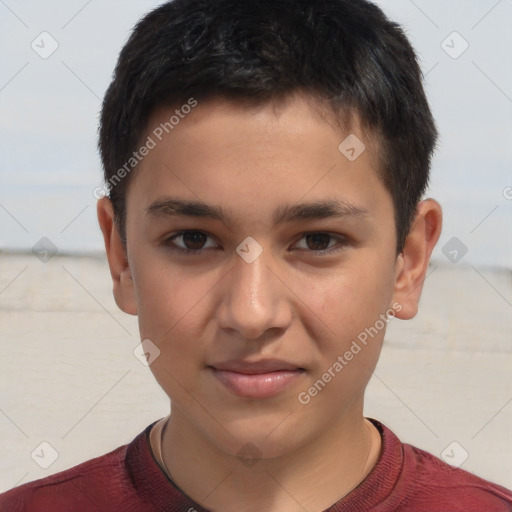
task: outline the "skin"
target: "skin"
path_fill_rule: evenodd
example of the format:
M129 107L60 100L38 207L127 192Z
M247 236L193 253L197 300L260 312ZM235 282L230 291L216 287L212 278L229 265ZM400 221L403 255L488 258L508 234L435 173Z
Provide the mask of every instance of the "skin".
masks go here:
M163 436L163 458L175 484L194 500L211 511L321 511L338 501L364 479L378 460L381 436L363 417L364 391L380 354L385 327L305 406L297 400L299 393L306 391L349 349L353 341L394 304L399 305L396 317L407 320L415 315L430 256L441 231L441 208L435 200L422 201L402 253L396 255L394 213L391 196L378 176L378 148L356 122L345 134L312 99L296 94L283 102L251 106L219 99L202 102L144 158L131 178L127 192L126 248L113 221L113 208L107 197L98 201L98 217L104 238L117 304L124 312L138 316L141 340L150 339L161 351L149 368L172 401L172 412ZM279 358L305 370L286 389L270 398L252 399L235 395L217 380L208 365L234 359L255 360ZM364 213L325 218L301 219L274 226L273 214L276 209L324 200L339 201L356 207ZM228 217L224 220L149 212L149 206L170 197L220 206ZM366 144L366 150L352 163L337 148L350 132ZM254 262L248 264L235 250L250 235L264 250ZM174 111L162 107L153 113L143 140ZM251 465L242 463L237 454L249 446L257 448ZM170 237L182 230L200 231L199 242ZM182 254L171 247L203 248L198 254ZM327 233L333 237L307 238L307 233ZM318 254L326 247L334 252Z

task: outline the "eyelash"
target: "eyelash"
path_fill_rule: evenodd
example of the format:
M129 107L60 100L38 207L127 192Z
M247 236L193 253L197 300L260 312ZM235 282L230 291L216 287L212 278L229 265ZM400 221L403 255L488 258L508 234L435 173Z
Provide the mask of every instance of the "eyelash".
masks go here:
M311 250L307 251L317 256L321 256L335 253L341 250L344 246L348 245L348 240L344 236L335 235L325 232L320 231L318 232L312 232L304 233L296 243L307 236L314 235L326 235L339 242L332 248L320 250ZM167 238L163 242L164 245L174 251L188 255L197 255L204 252L205 248L199 249L188 249L177 246L173 244L174 240L186 234L192 233L205 235L208 237L213 238L205 232L192 230L185 230L176 233Z

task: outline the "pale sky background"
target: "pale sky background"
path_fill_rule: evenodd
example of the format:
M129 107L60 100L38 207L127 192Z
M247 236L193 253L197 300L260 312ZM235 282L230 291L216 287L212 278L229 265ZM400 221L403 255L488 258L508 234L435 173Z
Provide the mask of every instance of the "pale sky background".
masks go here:
M97 123L101 99L108 85L120 49L135 22L147 11L161 3L148 0L0 0L0 248L29 250L44 235L52 240L61 252L95 252L104 250L95 215L94 188L102 184L100 163L96 148ZM391 18L403 24L420 57L426 78L427 93L441 134L439 149L435 158L429 195L438 199L444 207L445 219L443 234L434 257L448 264L512 267L512 198L512 168L512 0L379 0L379 4ZM58 42L58 49L45 60L31 48L31 43L45 30ZM468 248L467 254L457 263L450 262L441 249L455 236ZM450 55L441 47L444 40Z

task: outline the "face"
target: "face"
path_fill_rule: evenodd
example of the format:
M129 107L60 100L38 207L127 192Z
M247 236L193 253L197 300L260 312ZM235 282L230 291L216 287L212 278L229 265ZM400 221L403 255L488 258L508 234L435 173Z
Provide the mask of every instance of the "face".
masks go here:
M356 125L346 134L325 119L311 101L297 95L285 103L248 106L217 100L200 103L170 131L159 139L153 131L171 118L175 109L160 109L153 114L144 141L149 136L156 142L131 178L126 197L127 272L131 275L116 291L117 301L125 311L138 314L141 340L150 340L149 351L158 355L149 367L172 401L172 417L225 452L235 454L248 443L255 444L264 456L275 456L303 445L329 430L361 417L364 390L377 361L391 307L402 309L395 294L399 263L395 251L396 236L392 198L377 175L377 150ZM356 146L353 137L343 153L338 147L350 135L355 135L367 148L354 160L362 146Z

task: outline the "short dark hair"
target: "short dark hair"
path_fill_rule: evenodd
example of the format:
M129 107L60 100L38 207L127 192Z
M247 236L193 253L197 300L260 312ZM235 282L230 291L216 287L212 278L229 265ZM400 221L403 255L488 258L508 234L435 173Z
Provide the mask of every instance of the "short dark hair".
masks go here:
M400 26L387 18L379 7L365 0L175 0L166 3L146 15L136 26L120 54L111 83L104 98L99 131L99 144L109 196L113 203L117 223L125 240L125 195L128 179L119 179L119 172L132 157L145 131L148 120L155 108L164 105L175 105L217 96L233 100L270 101L297 92L302 92L325 102L337 116L354 114L377 136L381 163L379 175L393 199L397 236L397 251L402 250L419 202L427 187L432 154L438 133L422 86L422 75L414 50Z

